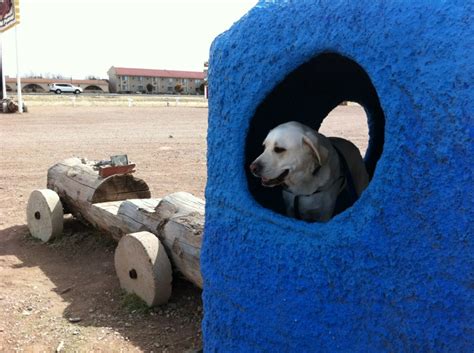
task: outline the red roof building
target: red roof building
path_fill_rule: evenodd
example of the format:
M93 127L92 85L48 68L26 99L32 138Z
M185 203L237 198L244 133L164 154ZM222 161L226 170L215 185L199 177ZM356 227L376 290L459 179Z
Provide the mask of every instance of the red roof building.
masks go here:
M134 92L161 94L203 94L204 88L205 72L184 71L131 68L116 67L112 66L108 71L110 87L110 92L123 93L136 93Z

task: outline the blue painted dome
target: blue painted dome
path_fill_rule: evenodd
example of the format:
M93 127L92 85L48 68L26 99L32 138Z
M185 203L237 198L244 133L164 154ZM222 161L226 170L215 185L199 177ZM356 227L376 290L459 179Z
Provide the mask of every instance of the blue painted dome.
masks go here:
M209 79L208 182L206 192L206 222L202 257L205 315L203 324L205 352L474 352L473 260L472 229L473 216L472 137L474 62L474 4L463 1L302 1L262 1L228 31L217 38L211 49ZM372 178L369 186L354 206L325 224L307 223L283 216L270 206L275 201L252 182L247 173L248 163L261 149L260 144L269 129L284 121L297 120L317 128L330 110L343 100L354 100L363 105L367 112L370 132L369 147L365 160Z

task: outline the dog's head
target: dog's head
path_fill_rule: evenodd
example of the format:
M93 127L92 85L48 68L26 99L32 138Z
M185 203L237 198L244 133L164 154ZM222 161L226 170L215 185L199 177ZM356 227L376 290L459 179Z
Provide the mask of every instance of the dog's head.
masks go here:
M296 185L301 182L314 171L325 164L328 155L328 151L325 147L321 145L318 139L318 134L305 125L295 122L289 122L278 126L270 131L263 143L264 151L256 160L251 163L250 170L254 176L260 177L264 186L271 187L282 184L286 184L287 186Z

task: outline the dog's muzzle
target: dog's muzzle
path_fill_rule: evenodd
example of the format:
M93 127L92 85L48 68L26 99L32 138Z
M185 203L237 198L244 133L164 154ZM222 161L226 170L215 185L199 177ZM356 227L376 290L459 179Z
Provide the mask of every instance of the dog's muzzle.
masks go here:
M278 177L271 179L269 179L262 177L262 185L266 187L273 187L278 185L283 184L286 177L289 173L289 169L287 169L281 173Z

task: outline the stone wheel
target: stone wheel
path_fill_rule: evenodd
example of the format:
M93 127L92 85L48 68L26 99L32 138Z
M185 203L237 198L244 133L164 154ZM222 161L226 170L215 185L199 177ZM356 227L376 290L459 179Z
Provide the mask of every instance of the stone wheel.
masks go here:
M39 190L34 190L30 195L27 206L27 222L29 230L32 236L46 242L61 234L63 230L63 206L57 193L48 189L41 189Z
M120 240L115 252L115 269L121 286L126 292L135 294L147 303L148 307L163 304L167 302L171 294L172 268L164 247L156 236L149 232L144 231L126 235Z

